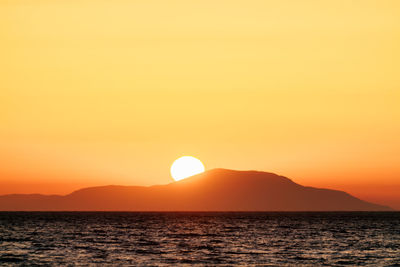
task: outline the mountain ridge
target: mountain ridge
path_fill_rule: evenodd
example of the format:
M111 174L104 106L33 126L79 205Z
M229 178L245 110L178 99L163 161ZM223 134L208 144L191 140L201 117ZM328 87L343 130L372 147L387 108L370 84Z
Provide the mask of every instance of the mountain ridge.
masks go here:
M286 177L267 172L253 171L240 171L224 169L213 169L203 173L175 182L164 185L142 186L130 186L112 185L83 188L64 195L16 194L0 196L0 210L10 210L19 211L28 210L77 211L387 211L392 210L390 207L379 205L361 200L343 191L303 186Z

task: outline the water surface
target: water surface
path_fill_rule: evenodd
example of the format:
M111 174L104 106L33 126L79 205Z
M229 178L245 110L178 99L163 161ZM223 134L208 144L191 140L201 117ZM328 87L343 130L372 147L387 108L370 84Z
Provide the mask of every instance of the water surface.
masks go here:
M85 265L89 264L142 265L174 265L178 264L221 265L239 264L244 265L260 264L267 265L331 265L335 266L350 265L369 265L392 266L400 265L400 212L343 212L281 213L277 212L265 213L159 213L111 212L0 212L0 265L67 265L72 264Z

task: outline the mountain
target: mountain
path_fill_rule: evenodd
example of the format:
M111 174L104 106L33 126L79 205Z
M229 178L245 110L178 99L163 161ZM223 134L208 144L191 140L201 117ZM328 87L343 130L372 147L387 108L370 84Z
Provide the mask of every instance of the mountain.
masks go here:
M146 187L136 186L108 186L85 188L64 196L53 195L49 196L35 194L27 195L8 195L0 196L0 210L17 211L48 211L52 210L77 211L391 211L391 208L367 202L354 197L345 192L335 190L307 187L300 185L285 177L271 173L254 171L238 171L222 169L214 169L171 184Z

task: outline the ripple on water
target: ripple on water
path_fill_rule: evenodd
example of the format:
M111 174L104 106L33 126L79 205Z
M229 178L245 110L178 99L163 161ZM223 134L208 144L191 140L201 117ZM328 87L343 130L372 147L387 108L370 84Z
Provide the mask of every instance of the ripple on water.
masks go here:
M266 265L378 265L395 266L400 264L400 213L393 212L381 213L201 213L154 213L50 212L0 212L0 265L67 265L73 263L84 265L96 264L135 265L147 264L152 265L198 264L203 265L261 264Z

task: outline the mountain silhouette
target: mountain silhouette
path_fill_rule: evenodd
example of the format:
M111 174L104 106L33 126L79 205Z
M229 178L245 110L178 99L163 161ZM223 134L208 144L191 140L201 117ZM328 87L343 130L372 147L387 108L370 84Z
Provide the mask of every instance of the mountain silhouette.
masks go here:
M146 187L140 186L107 186L84 188L64 196L31 194L21 195L8 195L0 196L0 210L15 211L146 211L386 211L393 210L389 207L375 204L358 199L343 191L324 189L302 186L285 177L271 173L255 171L238 171L223 169L214 169L171 184Z

